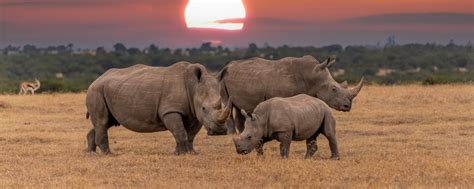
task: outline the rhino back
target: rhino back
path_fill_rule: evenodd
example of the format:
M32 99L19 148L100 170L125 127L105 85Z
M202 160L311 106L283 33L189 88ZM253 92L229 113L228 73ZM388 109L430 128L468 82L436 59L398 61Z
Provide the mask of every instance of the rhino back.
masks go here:
M287 97L308 92L307 91L307 87L302 74L299 72L307 67L313 67L315 63L302 61L297 58L286 58L281 60L273 61L257 58L246 60L232 62L227 66L225 76L222 77L221 82L224 82L225 89L229 95L232 97L234 105L241 109L244 109L248 111L253 111L256 106L261 102L274 97Z
M304 94L300 94L292 97L284 98L279 97L273 98L263 103L263 107L258 106L255 110L255 114L264 114L265 110L269 112L268 125L272 128L272 132L294 132L293 140L304 140L314 135L324 121L324 116L330 108L325 103L318 99Z
M151 67L142 65L121 69L116 69L108 71L104 76L98 79L98 84L94 86L102 89L102 94L111 113L116 120L122 125L132 130L139 132L150 132L163 130L165 129L160 119L164 114L172 112L177 112L185 115L189 114L189 107L185 88L183 71L188 64L184 63L178 63L168 67Z

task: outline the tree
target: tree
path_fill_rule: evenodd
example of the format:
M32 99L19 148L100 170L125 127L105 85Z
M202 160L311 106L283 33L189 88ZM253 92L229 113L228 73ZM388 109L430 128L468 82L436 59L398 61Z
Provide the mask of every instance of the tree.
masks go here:
M343 47L340 45L330 45L328 46L322 47L322 49L329 52L330 53L341 52L343 51Z
M156 45L152 44L148 47L148 49L150 54L157 54L159 51L159 49Z
M71 43L70 42L67 46L69 52L72 52L73 50L74 45Z
M255 43L251 43L251 45L250 43L246 51L245 56L247 58L255 57L258 56L258 48L256 44Z
M200 51L203 52L207 52L214 51L214 47L212 47L212 43L210 42L205 42L207 43L203 43L200 48Z
M64 53L68 52L68 48L67 47L63 45L60 45L56 47L58 52L60 53Z
M99 47L96 49L96 53L99 54L106 54L106 51L104 47Z
M141 53L140 49L133 47L131 49L130 47L127 51L129 54L134 55Z
M395 36L393 35L389 36L387 39L387 44L386 42L385 47L389 47L388 48L397 46L397 41L396 43Z
M38 52L38 50L36 46L35 45L31 45L27 44L28 45L24 45L23 48L23 52L29 54L33 54Z
M127 49L124 44L120 43L116 43L113 47L114 47L114 51L117 53L123 53L127 51Z

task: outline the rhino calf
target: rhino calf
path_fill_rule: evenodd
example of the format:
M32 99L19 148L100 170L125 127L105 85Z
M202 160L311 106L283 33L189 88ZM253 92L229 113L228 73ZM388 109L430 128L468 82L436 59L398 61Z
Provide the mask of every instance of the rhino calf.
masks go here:
M263 155L263 144L267 142L275 139L280 142L280 152L281 158L286 159L289 154L291 140L297 141L306 140L307 148L306 158L311 158L317 150L317 146L316 139L318 135L322 133L328 139L331 152L331 159L338 160L339 156L336 139L335 120L328 105L321 100L304 94L286 98L277 97L263 102L258 105L253 113L246 113L244 109L240 112L246 117L244 130L238 138L234 138L234 143L238 154L249 154L255 147L259 156Z

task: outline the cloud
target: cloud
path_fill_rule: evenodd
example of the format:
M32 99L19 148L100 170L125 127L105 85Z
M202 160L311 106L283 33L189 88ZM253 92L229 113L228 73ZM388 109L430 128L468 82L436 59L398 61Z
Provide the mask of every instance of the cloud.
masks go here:
M343 20L342 23L368 24L374 25L383 24L447 24L466 25L470 25L474 24L474 14L466 13L392 13L388 14L384 14L372 15L363 17L359 17Z
M256 24L271 25L304 25L311 24L308 22L299 20L291 19L269 18L271 17L258 17L256 18L250 18L248 22L252 24Z
M24 7L28 8L43 7L58 7L81 6L94 6L111 5L125 3L134 3L141 2L157 4L162 5L173 5L182 3L182 0L175 1L165 0L134 0L136 1L130 0L14 0L16 1L10 0L11 1L1 2L0 6L5 7Z
M61 0L63 1L57 0L30 0L28 1L12 1L2 2L0 5L4 7L42 7L61 6L66 6L81 5L98 4L93 2L87 1L71 1Z

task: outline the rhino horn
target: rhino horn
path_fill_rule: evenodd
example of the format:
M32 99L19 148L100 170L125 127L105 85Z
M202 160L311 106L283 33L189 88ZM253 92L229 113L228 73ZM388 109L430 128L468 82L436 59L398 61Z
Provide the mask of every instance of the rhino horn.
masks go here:
M226 105L220 112L218 116L218 121L221 122L225 122L230 114L232 109L232 105L231 98L230 96Z
M347 81L343 81L340 85L342 86L340 87L347 88L348 88L348 82Z
M358 94L362 88L364 79L364 78L363 76L357 86L353 88L350 90L352 95L352 98L355 98Z

